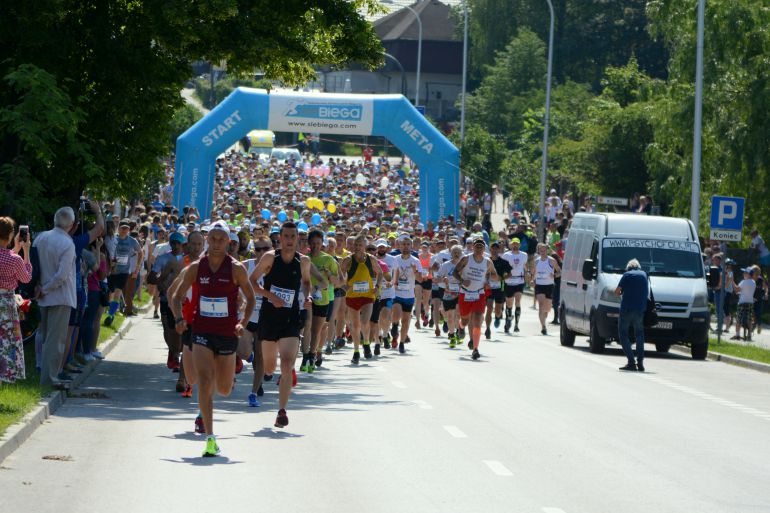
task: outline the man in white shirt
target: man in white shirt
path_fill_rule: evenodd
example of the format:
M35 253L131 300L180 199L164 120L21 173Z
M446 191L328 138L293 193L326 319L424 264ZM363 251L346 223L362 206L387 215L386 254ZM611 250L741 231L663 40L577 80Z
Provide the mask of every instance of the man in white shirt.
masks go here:
M69 207L63 207L56 212L54 218L55 227L51 230L42 233L34 240L34 246L37 250L40 268L40 283L36 289L36 298L41 311L41 321L38 329L41 335L42 345L41 377L40 381L42 385L52 385L58 389L67 389L71 379L68 375L60 374L62 358L66 345L67 329L71 311L77 306L75 261L75 248L72 237L68 233L75 221L74 211Z

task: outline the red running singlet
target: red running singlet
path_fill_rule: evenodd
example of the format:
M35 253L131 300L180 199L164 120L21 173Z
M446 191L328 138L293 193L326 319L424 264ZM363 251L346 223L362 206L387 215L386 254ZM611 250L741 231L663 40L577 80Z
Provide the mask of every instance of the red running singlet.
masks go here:
M197 287L197 307L195 313L193 325L193 332L197 333L231 337L235 336L235 326L238 322L237 313L239 287L233 280L233 259L227 254L216 273L211 270L207 255L200 259L199 263L196 283Z

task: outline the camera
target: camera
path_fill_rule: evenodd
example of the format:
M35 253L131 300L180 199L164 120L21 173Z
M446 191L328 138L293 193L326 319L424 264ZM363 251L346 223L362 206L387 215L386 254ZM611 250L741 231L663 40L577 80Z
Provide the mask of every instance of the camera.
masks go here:
M92 213L91 211L91 207L89 201L85 196L81 196L80 198L80 202L79 209L81 211L85 214Z
M29 237L29 226L27 225L21 225L19 228L19 240L22 242L27 242Z

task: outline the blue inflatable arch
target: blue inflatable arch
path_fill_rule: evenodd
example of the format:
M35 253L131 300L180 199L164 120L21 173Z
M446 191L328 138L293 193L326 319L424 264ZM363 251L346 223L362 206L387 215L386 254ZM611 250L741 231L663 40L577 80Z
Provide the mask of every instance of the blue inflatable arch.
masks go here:
M212 207L216 157L253 129L267 129L275 131L384 136L416 163L420 171L420 219L424 222L458 214L459 192L459 151L401 95L377 95L283 92L268 93L264 90L239 87L214 109L177 139L174 187L174 205L181 210L185 206L195 206L203 218L209 218Z

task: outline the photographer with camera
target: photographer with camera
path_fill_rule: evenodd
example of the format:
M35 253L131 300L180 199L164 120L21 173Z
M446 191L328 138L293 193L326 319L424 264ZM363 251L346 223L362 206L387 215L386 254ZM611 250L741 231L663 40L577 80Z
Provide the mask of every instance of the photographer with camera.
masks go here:
M28 283L32 276L32 267L30 261L30 239L28 226L21 226L14 239L14 220L8 217L0 217L0 382L12 383L25 377L24 353L19 318L15 296L15 290L19 283ZM14 243L11 250L7 249L12 238ZM23 249L23 257L19 254Z

